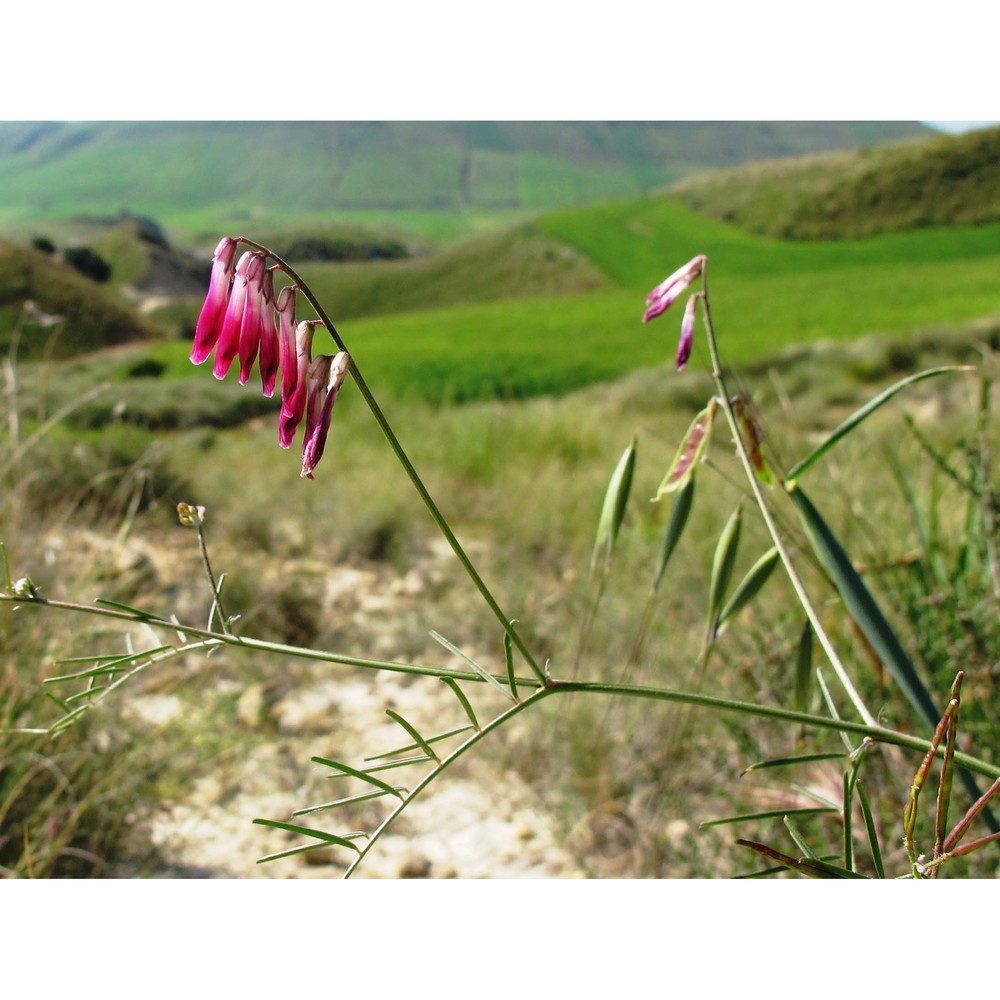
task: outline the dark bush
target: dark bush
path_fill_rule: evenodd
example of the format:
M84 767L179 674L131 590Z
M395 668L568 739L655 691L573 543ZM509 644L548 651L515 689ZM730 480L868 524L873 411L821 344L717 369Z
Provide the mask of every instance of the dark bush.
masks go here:
M111 265L89 247L77 247L75 248L67 248L64 252L65 261L81 274L98 283L103 283L109 281L111 274Z

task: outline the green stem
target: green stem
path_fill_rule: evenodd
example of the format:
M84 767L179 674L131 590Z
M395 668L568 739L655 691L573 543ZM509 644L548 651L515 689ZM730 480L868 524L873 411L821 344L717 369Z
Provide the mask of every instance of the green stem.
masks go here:
M734 413L723 373L711 316L707 279L707 261L702 273L703 290L702 307L712 364L712 376L743 467L758 507L784 566L792 586L837 676L862 719L869 725L874 725L874 719L857 692L819 619L791 558L752 466L751 459Z
M43 598L6 594L0 594L0 603L14 603L21 607L39 606L100 616L169 630L176 633L188 634L216 641L221 644L322 662L329 662L368 669L383 670L421 676L442 677L479 682L483 679L477 673L433 666L368 659L234 635L181 624L143 613L131 613L116 608L96 606ZM545 682L533 678L517 678L518 685L538 688ZM506 673L496 678L506 683L508 679Z
M534 658L482 579L430 494L395 434L336 328L305 282L292 267L266 247L244 237L239 237L238 241L255 248L271 257L303 293L339 349L348 353L351 358L349 369L357 387L382 432L435 523L489 608L537 678L544 684L545 674Z

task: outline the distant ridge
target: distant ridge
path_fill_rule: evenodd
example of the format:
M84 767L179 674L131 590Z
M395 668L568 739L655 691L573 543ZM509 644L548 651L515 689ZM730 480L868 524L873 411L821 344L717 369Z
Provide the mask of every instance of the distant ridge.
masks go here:
M57 122L0 122L0 226L48 219L114 214L124 211L185 227L217 225L231 220L400 212L514 214L644 194L695 172L762 159L869 146L935 133L917 122Z

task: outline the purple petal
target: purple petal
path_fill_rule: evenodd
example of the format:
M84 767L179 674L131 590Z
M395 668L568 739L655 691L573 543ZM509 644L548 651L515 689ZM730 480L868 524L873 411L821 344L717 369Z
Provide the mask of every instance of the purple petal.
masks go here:
M214 256L208 292L196 325L195 336L190 358L194 364L201 364L209 357L219 338L228 300L230 287L233 276L233 264L236 242L229 237L224 237L218 244Z
M247 269L254 254L248 250L241 257L236 267L233 285L219 338L217 342L213 374L218 379L224 379L239 349L240 334L247 295Z

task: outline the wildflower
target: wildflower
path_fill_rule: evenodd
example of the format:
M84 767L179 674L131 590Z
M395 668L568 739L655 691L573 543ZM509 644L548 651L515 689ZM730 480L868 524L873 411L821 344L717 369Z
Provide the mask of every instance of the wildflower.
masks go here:
M321 355L314 359L310 365L308 375L308 395L306 405L306 429L303 443L301 477L312 479L314 470L323 454L329 429L333 406L350 364L350 355L342 351L335 356Z
M263 290L264 276L267 272L263 255L254 254L248 264L246 278L246 298L240 326L238 348L240 362L239 383L244 386L249 379L260 347L262 323L264 316L264 294Z
M702 272L703 267L707 259L705 255L698 255L665 279L662 283L652 290L647 297L647 308L643 316L643 322L647 322L664 312L687 288Z
M274 314L275 306L273 273L265 267L262 284L262 306L260 316L259 349L259 361L263 395L269 398L273 396L279 363L279 346Z
M184 526L195 526L204 522L206 507L199 505L194 505L184 502L177 503L177 511L179 523Z
M682 371L690 357L693 345L693 336L696 317L696 311L698 295L694 294L688 300L682 320L681 329L676 358L677 371Z
M233 276L233 260L235 255L236 243L231 237L224 237L218 244L214 254L209 289L197 322L194 343L190 357L191 362L201 364L209 357L219 338L226 309L230 287Z
M243 321L244 309L248 296L247 272L252 259L257 255L248 250L241 257L236 266L231 292L216 345L216 351L213 372L214 377L220 380L225 378L231 365L239 350L241 328Z
M278 348L281 373L281 397L283 401L289 399L294 391L297 379L296 358L296 325L295 320L296 302L294 286L285 286L278 294L276 308L279 318Z
M308 375L311 363L311 348L315 323L311 321L301 321L295 331L294 356L283 340L282 373L282 405L279 420L279 443L284 449L289 447L305 411L308 386Z

